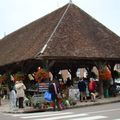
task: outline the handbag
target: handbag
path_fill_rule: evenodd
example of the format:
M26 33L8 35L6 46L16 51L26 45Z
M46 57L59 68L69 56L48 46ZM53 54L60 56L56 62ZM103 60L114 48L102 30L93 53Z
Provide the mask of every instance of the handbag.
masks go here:
M47 101L51 102L52 101L52 97L50 92L46 91L44 94L44 99Z

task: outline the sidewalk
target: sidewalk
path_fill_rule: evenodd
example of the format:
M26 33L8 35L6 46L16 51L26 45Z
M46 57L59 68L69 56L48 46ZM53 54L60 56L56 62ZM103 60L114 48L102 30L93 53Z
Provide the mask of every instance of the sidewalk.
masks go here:
M77 102L77 104L68 108L69 109L81 107L91 106L96 105L107 104L111 103L120 102L120 95L116 96L118 97L113 97L107 98L97 99L97 101L95 102L87 101L89 102ZM0 107L0 112L15 113L25 113L32 112L36 112L47 111L45 110L35 109L32 107L26 107L22 109L18 109L14 110L14 111L9 108L9 101L8 100L4 100L3 102L2 100L2 105Z

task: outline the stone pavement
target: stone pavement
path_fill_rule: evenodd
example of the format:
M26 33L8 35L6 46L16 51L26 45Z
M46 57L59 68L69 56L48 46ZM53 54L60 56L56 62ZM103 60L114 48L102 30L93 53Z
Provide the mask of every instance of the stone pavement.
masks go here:
M116 96L118 97L111 97L107 98L97 99L96 102L91 102L90 100L87 102L77 102L77 104L73 106L69 107L69 109L80 107L83 107L95 105L107 104L111 103L120 102L120 95ZM33 112L37 112L44 111L46 110L35 109L32 107L26 107L22 109L18 109L18 108L15 110L11 110L9 106L9 101L7 100L2 100L2 105L0 107L0 112L15 113L22 113Z

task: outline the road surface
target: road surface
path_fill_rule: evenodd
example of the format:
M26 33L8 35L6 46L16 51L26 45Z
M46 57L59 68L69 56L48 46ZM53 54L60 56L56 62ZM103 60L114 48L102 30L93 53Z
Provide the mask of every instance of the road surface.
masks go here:
M120 120L120 103L113 103L109 104L105 104L96 106L92 106L79 108L70 109L61 111L54 111L56 112L51 111L47 112L31 113L11 114L13 113L0 113L0 120Z

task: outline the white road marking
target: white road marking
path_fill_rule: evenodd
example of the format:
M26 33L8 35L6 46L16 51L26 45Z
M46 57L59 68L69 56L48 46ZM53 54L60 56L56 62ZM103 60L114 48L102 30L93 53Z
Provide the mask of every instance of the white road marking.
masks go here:
M49 114L41 114L33 116L24 116L19 118L25 118L23 119L28 118L26 119L31 118L35 118L48 117L61 115L68 115L72 113L70 112L58 113L52 113L52 112Z
M36 113L31 113L27 114L29 113L25 114L13 114L10 116L17 117L24 119L40 120L43 119L48 120L52 120L65 119L66 118L70 120L95 120L107 118L109 117L105 116L98 116L100 115L92 116L87 116L90 114L85 113L77 114L73 112L67 112L61 111L58 111L54 112L50 112ZM114 119L116 120L120 120L120 119ZM100 112L102 111L98 111L96 112ZM91 113L93 113L92 111Z
M87 114L100 113L111 112L115 111L119 111L120 109L120 108L118 109L116 109L104 110L99 111L87 112Z
M41 118L47 120L52 120L63 119L67 118L76 117L86 116L88 114L75 114L73 115L60 116L56 116L48 118ZM40 119L32 119L35 120L42 120Z
M95 120L99 119L108 118L107 116L92 116L90 117L86 117L80 118L68 119L71 120Z
M30 113L13 114L7 114L5 115L10 115L14 117L18 117L24 119L40 120L43 119L47 120L51 120L66 119L64 118L71 120L94 120L108 118L107 116L95 115L97 116L90 116L90 114L100 113L111 112L116 111L120 111L120 109L112 109L108 110L103 110L90 112L84 113L79 113L81 114L73 112L62 111L58 111L52 112L54 111L46 112ZM118 117L117 119L113 119L116 120L120 120Z

